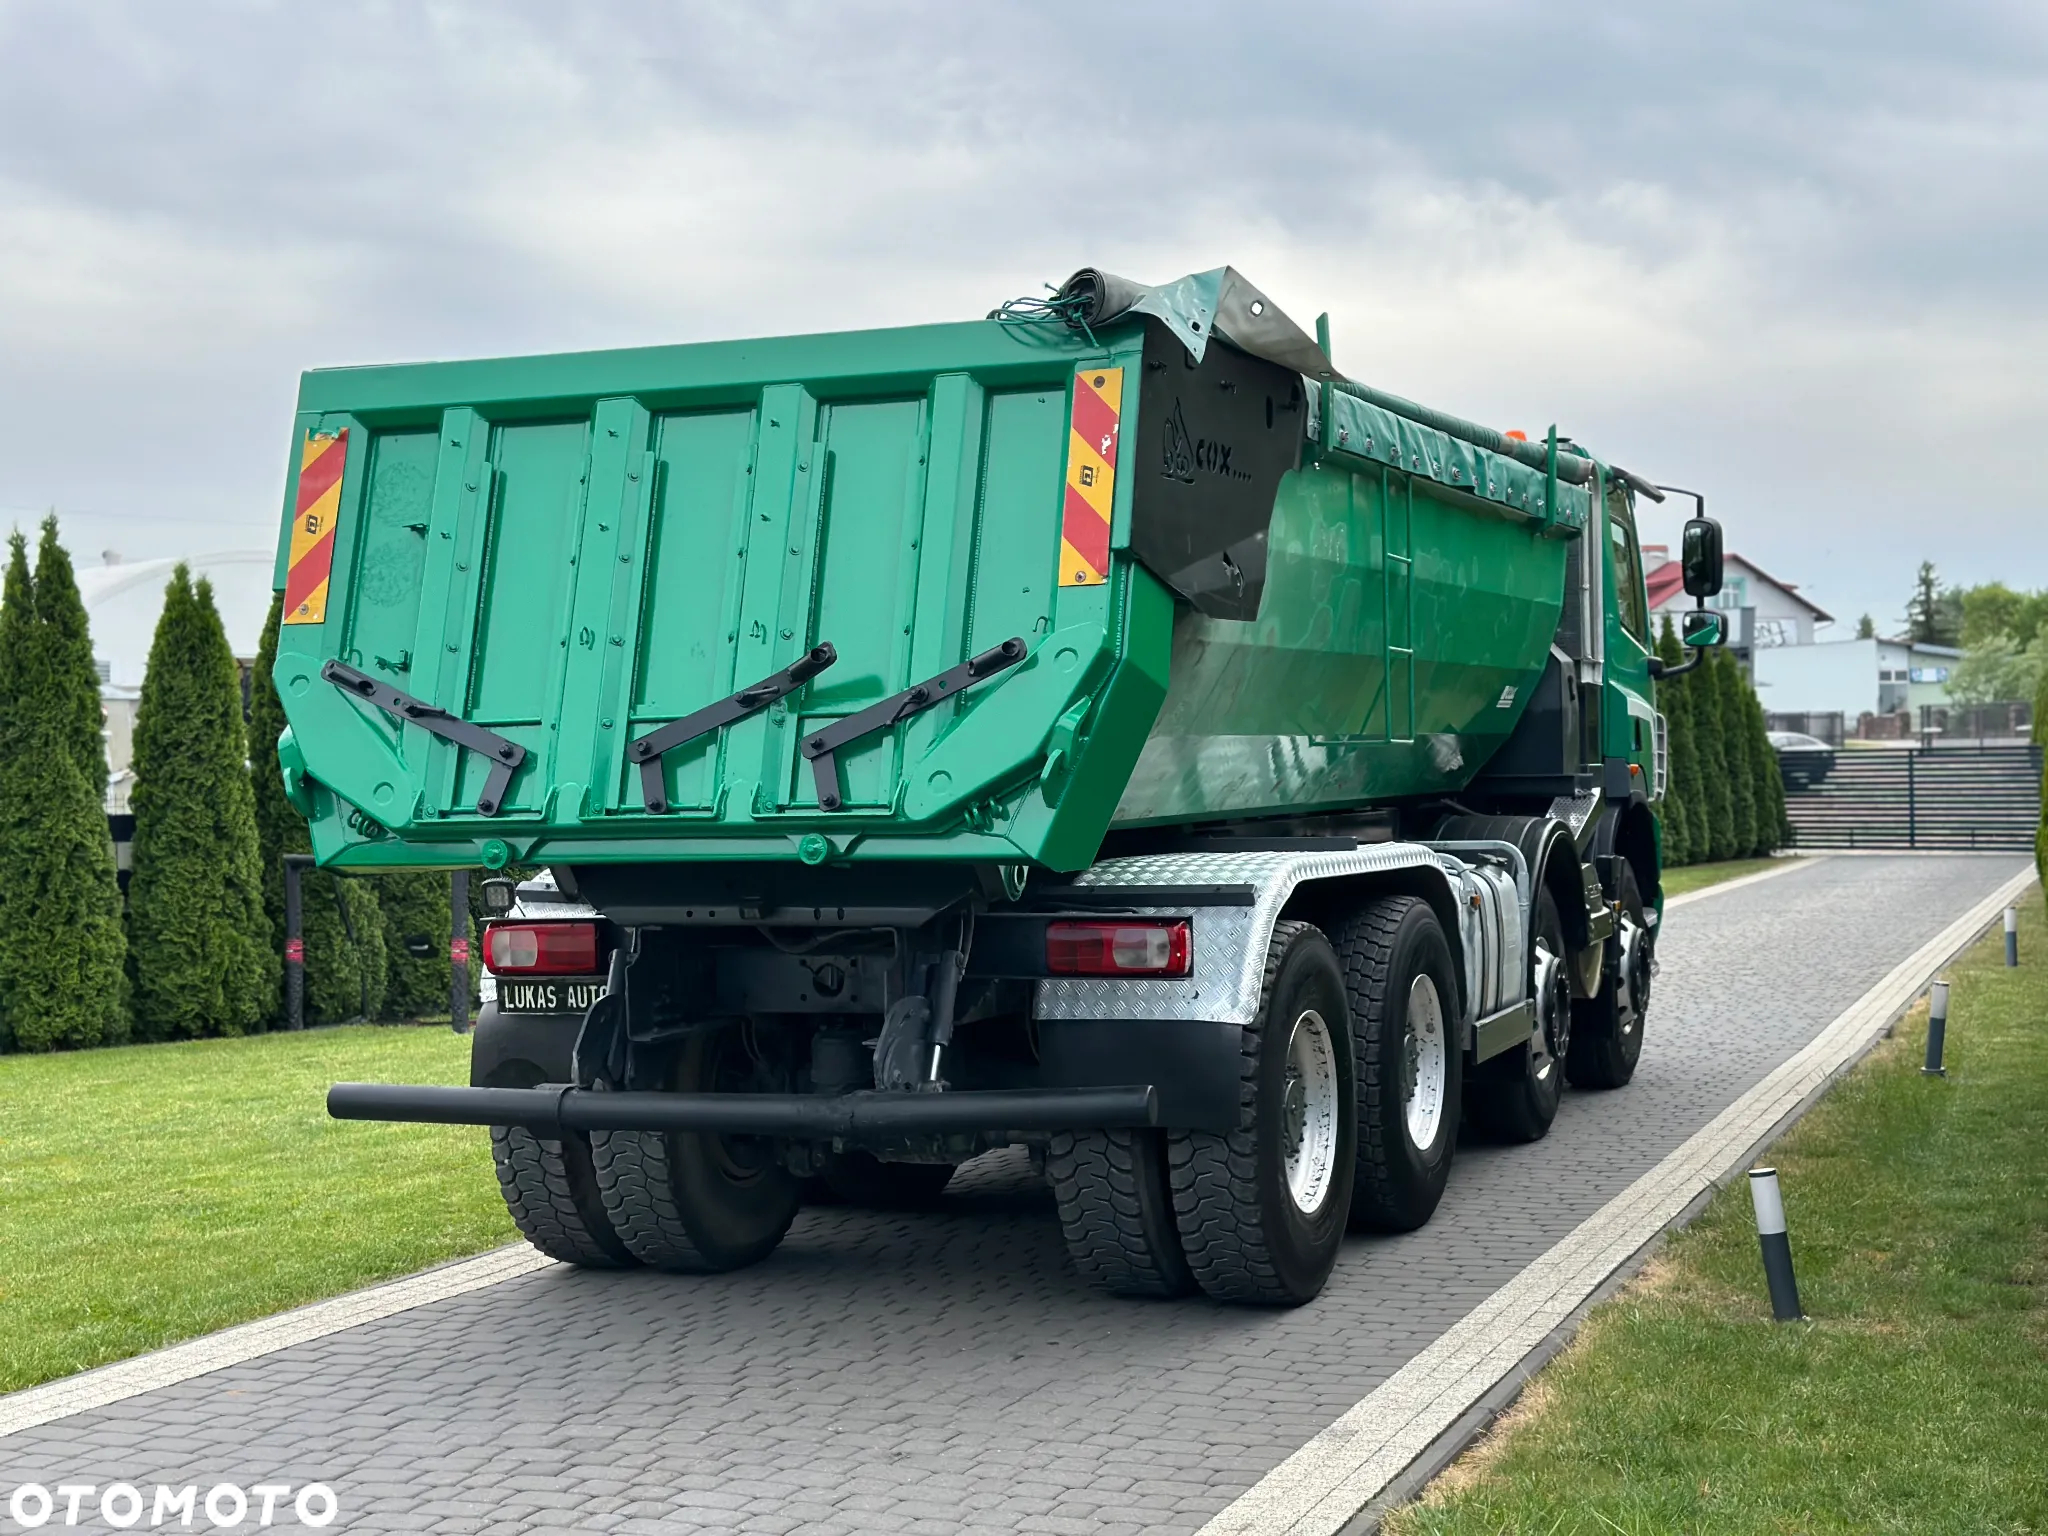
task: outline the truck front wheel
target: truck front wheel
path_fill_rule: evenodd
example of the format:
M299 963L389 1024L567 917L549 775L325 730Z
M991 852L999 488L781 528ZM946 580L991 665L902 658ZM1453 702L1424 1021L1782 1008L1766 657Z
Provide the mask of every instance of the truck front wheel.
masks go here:
M1457 980L1442 927L1426 902L1407 895L1377 900L1344 922L1334 939L1344 970L1353 1025L1357 1087L1357 1166L1350 1211L1354 1229L1408 1232L1422 1226L1433 1215L1448 1182L1459 1120L1462 1056L1456 1036Z
M594 1159L607 1214L622 1243L643 1263L667 1271L705 1273L732 1270L761 1260L781 1242L800 1204L800 1182L778 1159L772 1144L761 1138L700 1133L614 1132L592 1135ZM679 1054L668 1087L677 1092L747 1091L758 1086L738 1029L704 1029L689 1036Z
M1204 1292L1221 1301L1298 1306L1319 1294L1335 1263L1347 1222L1354 1176L1356 1111L1351 1025L1342 969L1324 933L1304 921L1276 923L1267 958L1259 1014L1242 1034L1239 1128L1228 1133L1170 1132L1167 1151L1176 1222L1190 1270Z
M1466 1116L1484 1133L1501 1142L1534 1142L1546 1135L1557 1113L1564 1083L1564 1063L1571 1047L1572 1017L1567 951L1562 922L1554 896L1547 888L1540 890L1537 901L1530 990L1536 1007L1530 1040L1482 1064L1466 1083Z
M1574 1021L1566 1068L1573 1087L1607 1089L1622 1087L1630 1081L1640 1056L1651 982L1654 939L1632 867L1623 860L1618 882L1618 921L1600 991L1592 999L1574 1004Z

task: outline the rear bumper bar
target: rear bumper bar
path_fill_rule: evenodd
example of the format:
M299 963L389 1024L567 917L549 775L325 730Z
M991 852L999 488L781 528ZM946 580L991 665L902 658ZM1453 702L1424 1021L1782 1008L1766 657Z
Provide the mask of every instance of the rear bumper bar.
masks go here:
M564 1130L694 1132L811 1139L989 1132L1025 1133L1155 1126L1159 1123L1158 1095L1152 1086L939 1092L856 1092L839 1095L689 1094L596 1091L561 1085L524 1089L336 1083L330 1089L326 1106L332 1118L445 1124L522 1126L541 1136L558 1137Z

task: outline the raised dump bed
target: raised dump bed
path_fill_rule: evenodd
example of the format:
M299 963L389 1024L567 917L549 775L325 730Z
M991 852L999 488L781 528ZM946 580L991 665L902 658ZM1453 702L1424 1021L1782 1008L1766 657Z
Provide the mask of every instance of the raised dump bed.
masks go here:
M278 571L288 599L275 676L292 726L282 756L320 859L346 866L528 862L935 859L1084 868L1108 829L1332 810L1464 786L1516 725L1559 622L1566 544L1587 519L1584 489L1298 370L1322 356L1232 273L1204 310L1199 287L1086 326L1003 321L493 361L315 371L304 376L293 448L298 471Z

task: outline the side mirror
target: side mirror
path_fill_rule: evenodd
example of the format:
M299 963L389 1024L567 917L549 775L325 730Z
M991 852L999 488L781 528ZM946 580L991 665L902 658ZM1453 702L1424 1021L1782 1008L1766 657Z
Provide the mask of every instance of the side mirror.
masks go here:
M1720 593L1723 583L1723 548L1722 531L1717 521L1704 516L1698 516L1685 522L1682 538L1682 567L1684 591L1695 598L1711 597ZM1718 639L1701 643L1718 644Z
M1697 649L1720 647L1725 641L1723 614L1714 610L1697 609L1684 612L1681 617L1681 640L1685 646Z

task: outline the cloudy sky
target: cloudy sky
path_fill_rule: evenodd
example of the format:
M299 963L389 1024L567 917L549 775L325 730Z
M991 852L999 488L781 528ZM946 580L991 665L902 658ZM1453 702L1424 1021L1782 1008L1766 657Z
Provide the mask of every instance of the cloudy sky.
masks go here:
M1231 262L1302 319L1330 310L1338 364L1360 378L1505 427L1559 428L1652 478L1705 487L1735 546L1852 624L1862 610L1893 624L1921 558L1954 580L2048 585L2048 21L2039 5L2007 4L1308 4L752 4L128 5L0 0L0 514L17 519L55 505L84 559L269 545L281 497L296 376L308 366L648 343L971 317L1087 263L1153 280Z

